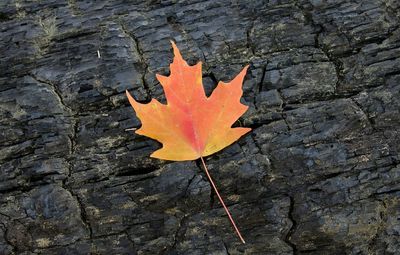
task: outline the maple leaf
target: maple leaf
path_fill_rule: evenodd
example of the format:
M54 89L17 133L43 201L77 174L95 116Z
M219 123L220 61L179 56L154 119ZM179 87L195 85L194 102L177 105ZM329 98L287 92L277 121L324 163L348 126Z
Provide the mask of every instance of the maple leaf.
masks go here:
M180 161L196 159L210 155L222 149L236 141L243 135L251 130L250 128L231 128L232 124L249 108L239 102L242 95L242 82L247 70L247 66L229 83L220 82L210 96L206 97L202 81L202 62L190 67L182 57L176 45L172 42L175 57L170 67L171 73L168 77L157 74L157 78L164 90L167 101L166 106L153 98L149 104L139 103L127 92L128 99L142 123L141 129L135 130L137 134L144 135L159 141L163 144L162 148L154 152L151 157L168 160Z
M174 60L170 65L170 76L155 75L163 88L168 104L163 104L153 98L150 103L144 104L138 102L126 91L127 96L143 126L136 131L137 134L147 136L164 144L162 148L152 153L151 157L167 160L179 161L201 159L207 175L219 199L230 219L243 244L244 241L217 189L206 167L203 157L210 155L226 147L251 130L252 129L240 127L232 128L232 124L247 111L248 106L241 104L240 99L242 95L242 85L248 66L244 68L230 83L220 82L209 97L206 96L202 82L202 62L190 67L183 58L175 43L171 41L174 53Z

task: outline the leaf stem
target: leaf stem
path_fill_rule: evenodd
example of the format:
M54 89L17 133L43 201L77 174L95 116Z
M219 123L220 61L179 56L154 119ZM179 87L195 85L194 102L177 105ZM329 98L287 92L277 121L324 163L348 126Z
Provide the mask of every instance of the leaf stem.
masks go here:
M232 217L230 213L223 200L218 191L216 186L213 181L210 175L207 167L203 158L204 157L200 157L201 160L207 176L211 184L221 203L225 210L225 211L229 218L237 234L242 242L243 243L245 243L245 241L241 234Z

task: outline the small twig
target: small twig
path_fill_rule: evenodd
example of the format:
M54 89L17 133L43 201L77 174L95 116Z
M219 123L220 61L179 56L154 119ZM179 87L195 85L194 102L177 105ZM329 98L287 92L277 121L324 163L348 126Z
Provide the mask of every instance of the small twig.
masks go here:
M203 157L200 157L201 160L207 176L211 184L221 203L225 210L225 211L229 218L235 230L243 244L245 244L245 241L241 234L232 217L230 213L223 200L218 191L216 186L213 181L209 173L208 168L207 168L204 160Z
M101 51L97 50L97 54L99 59L101 58L100 52Z
M125 131L134 131L138 128L127 128L129 129L125 129Z

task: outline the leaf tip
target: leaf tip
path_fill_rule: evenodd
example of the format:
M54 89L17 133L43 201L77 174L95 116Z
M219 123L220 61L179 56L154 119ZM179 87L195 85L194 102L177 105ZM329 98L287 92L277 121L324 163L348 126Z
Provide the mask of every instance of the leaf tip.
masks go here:
M172 45L174 56L174 60L176 59L183 60L183 58L181 54L179 49L174 41L170 40L170 41Z
M249 69L250 64L248 64L245 66L244 67L242 71L245 73L247 73L248 67Z
M137 103L136 101L132 96L126 88L126 95L130 104L133 108L135 111L136 109Z
M127 89L125 90L126 96L127 96L129 101L130 101L132 97L128 90Z
M151 153L149 157L162 160L166 160L164 159L166 158L162 157L162 153L160 156L160 151L163 149L161 148Z

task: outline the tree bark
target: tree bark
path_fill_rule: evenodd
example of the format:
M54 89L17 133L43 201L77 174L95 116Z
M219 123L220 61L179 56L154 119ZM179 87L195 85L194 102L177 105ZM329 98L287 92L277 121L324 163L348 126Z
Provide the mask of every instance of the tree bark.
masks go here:
M0 254L316 254L400 254L400 21L400 5L396 0L300 1L201 1L85 1L67 0L20 1L4 0L0 7ZM229 147L205 159L210 172L246 241L244 245L237 237L202 168L201 161L171 162L149 158L150 153L160 147L156 141L135 134L131 129L141 126L125 96L127 88L138 101L147 102L153 97L165 102L162 89L155 79L155 73L167 75L172 56L170 40L174 40L189 63L203 62L204 87L209 95L219 80L229 81L248 63L250 67L245 79L243 103L251 107L237 124L254 130Z

